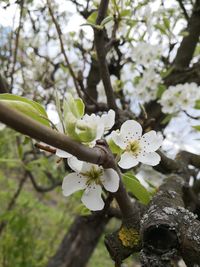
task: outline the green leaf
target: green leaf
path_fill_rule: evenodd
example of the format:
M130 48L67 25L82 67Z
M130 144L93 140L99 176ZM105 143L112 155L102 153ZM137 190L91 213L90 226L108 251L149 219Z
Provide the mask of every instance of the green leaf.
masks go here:
M67 113L72 113L74 117L78 119L83 117L82 116L84 115L85 107L85 106L81 98L74 99L72 95L69 93L67 93L66 98L67 99L63 101L64 118L65 118Z
M85 112L85 106L81 98L77 98L79 99L75 99L75 103L77 111L79 118L83 117L83 116Z
M112 20L113 20L113 16L107 16L106 19L105 17L101 23L101 27L102 25L103 27L109 22Z
M156 24L155 27L156 28L163 34L167 35L166 29L165 26L164 26L160 24Z
M168 18L164 17L163 20L165 26L169 31L170 27L170 20Z
M125 9L124 11L123 9L120 13L120 17L132 16L131 15L131 10L129 9Z
M198 126L193 126L191 127L198 131L200 131L200 125L196 125Z
M162 95L166 89L165 85L161 84L158 86L157 93L157 98L161 98Z
M128 173L123 174L123 181L127 189L131 192L132 192L135 197L142 203L146 205L149 203L151 194L147 191L147 190L139 181L132 173L128 172Z
M23 97L11 94L0 94L0 102L23 113L24 115L28 116L37 121L47 126L49 126L49 120L47 114L45 110L40 104L36 102Z
M109 147L111 150L113 154L118 154L119 156L122 152L122 149L114 143L114 142L111 138L107 140Z
M168 123L174 116L174 114L168 114L161 122L162 125L164 125Z
M95 11L92 13L91 14L87 19L87 22L90 24L96 24L96 20L98 15L98 13L99 12Z
M195 109L200 109L200 100L197 100L195 104L195 108L194 106Z

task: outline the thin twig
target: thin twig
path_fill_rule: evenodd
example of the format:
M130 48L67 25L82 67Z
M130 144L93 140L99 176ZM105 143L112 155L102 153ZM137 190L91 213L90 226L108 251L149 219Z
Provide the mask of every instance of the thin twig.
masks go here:
M12 70L11 71L11 78L10 91L12 91L13 87L14 78L15 68L17 60L18 49L19 43L20 32L22 28L23 24L22 23L23 14L24 6L24 0L21 0L20 3L20 13L19 24L16 35L15 44L14 54Z
M56 19L53 12L50 1L48 0L47 1L47 3L50 15L55 26L58 36L60 44L61 51L63 55L68 68L73 80L78 96L82 98L82 94L78 84L77 78L72 68L67 55L65 50L62 38L62 31L59 24Z

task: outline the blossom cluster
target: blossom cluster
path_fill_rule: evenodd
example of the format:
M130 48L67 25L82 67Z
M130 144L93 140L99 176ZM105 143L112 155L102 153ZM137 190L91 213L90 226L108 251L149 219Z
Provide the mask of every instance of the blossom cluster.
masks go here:
M162 81L160 75L158 75L153 67L151 67L149 68L143 72L143 75L141 79L136 83L135 84L135 90L134 92L137 97L138 97L139 101L143 103L147 103L152 100L155 100L157 96L157 90L159 85Z
M138 41L137 46L133 47L132 52L132 57L134 61L138 64L143 65L146 67L148 66L152 66L155 60L160 56L161 52L161 47L158 45L154 45L144 42L139 42Z
M118 165L124 169L129 169L137 165L139 162L153 166L158 164L160 160L160 156L155 151L161 146L162 140L156 133L155 131L150 131L142 136L142 126L134 120L128 120L123 123L120 130L112 131L109 135L109 132L115 124L115 113L112 109L102 115L90 114L92 115L84 114L84 105L80 98L74 99L69 93L67 96L67 101L63 100L63 106L64 116L61 116L61 111L59 101L57 102L59 117L64 119L56 126L57 130L67 135L81 143L90 147L94 147L98 139L107 138L111 150L114 154L118 154ZM102 186L106 191L115 192L119 189L119 183L120 179L118 173L114 170L110 168L106 169L99 165L81 161L69 153L60 149L56 149L56 155L61 158L66 158L69 166L73 172L65 176L62 184L63 194L68 196L79 190L84 190L81 200L86 207L91 210L101 210L104 206L104 202L102 198ZM113 143L118 152L113 151Z
M194 107L195 106L195 102L200 99L200 87L195 83L186 83L184 84L178 84L174 86L169 86L167 90L163 93L161 98L160 101L159 101L162 107L162 112L170 114L175 113L181 110L187 110Z

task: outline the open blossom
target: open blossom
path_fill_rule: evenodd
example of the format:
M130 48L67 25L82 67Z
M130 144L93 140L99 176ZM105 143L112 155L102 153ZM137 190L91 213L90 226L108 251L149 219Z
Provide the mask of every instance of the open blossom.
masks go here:
M146 133L142 136L142 129L141 125L137 122L133 120L125 121L121 127L120 132L114 131L111 133L111 137L115 144L121 148L122 152L120 160L118 163L119 166L124 169L128 169L137 165L139 162L153 166L158 164L160 160L160 156L155 151L161 146L162 142L162 138L157 135L155 131L150 131Z
M143 76L135 86L135 89L134 94L136 94L142 103L147 103L152 100L155 100L157 96L157 89L162 80L160 76L158 75L153 67L149 67L148 69L143 72Z
M68 159L68 163L72 170L76 171L69 174L64 178L62 186L64 196L68 196L79 190L84 190L81 200L85 206L89 209L94 211L103 209L104 205L104 202L101 196L102 190L102 185L108 192L117 192L119 185L119 177L116 171L112 169L105 169L98 165L80 161L76 157L72 157Z
M186 110L195 106L195 102L200 99L200 90L199 86L195 83L186 83L184 84L178 84L174 86L169 86L167 90L163 93L161 98L160 101L159 101L162 107L162 111L165 113L169 113L169 114L177 112L181 110Z
M156 59L158 58L161 53L161 47L158 45L153 45L143 42L139 42L136 47L133 48L133 50L132 55L137 64L142 64L140 65L148 66L154 64Z
M95 144L96 140L100 139L103 135L103 134L108 132L113 126L115 122L115 113L113 110L109 110L108 113L103 114L100 116L93 114L89 115L85 114L82 119L77 120L77 125L85 127L88 125L88 127L92 127L96 133L95 137L94 138L88 145L92 148ZM71 154L60 149L56 149L56 155L59 157L64 158L68 158L73 156ZM57 126L59 132L64 133L64 131L63 127L61 123L60 122Z

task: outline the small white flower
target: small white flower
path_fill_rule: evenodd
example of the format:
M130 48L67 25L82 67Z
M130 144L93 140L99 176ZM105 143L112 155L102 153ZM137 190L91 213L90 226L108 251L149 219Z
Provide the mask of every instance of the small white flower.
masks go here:
M111 137L117 146L118 145L123 151L120 161L118 163L119 166L124 169L128 169L137 165L139 162L153 166L157 165L160 161L160 157L155 151L161 146L162 142L162 138L157 135L155 131L150 131L142 136L142 129L141 125L137 122L133 120L125 121L121 127L120 132L114 131L111 133Z
M162 111L165 113L169 113L169 114L180 111L181 110L186 110L194 107L196 101L200 99L200 90L199 86L195 83L187 83L183 84L178 84L174 86L169 86L167 90L163 93L161 98L159 101L162 107Z
M89 209L94 211L103 209L104 205L104 202L101 196L102 190L102 185L108 192L117 192L119 185L119 177L116 171L112 169L103 169L103 167L93 164L81 161L74 157L68 158L68 163L72 170L76 171L69 174L64 178L62 186L64 196L68 196L79 190L85 190L83 194L81 199L84 205Z
M77 124L82 125L88 125L88 127L93 127L96 131L96 135L93 141L89 143L87 143L88 146L93 147L98 139L102 138L102 136L110 130L113 126L115 122L115 111L111 110L107 111L109 112L103 114L100 116L93 114L89 115L85 114L81 120L80 118L77 122ZM56 155L59 157L64 158L68 158L73 156L71 154L60 149L56 149ZM60 123L56 126L59 132L64 133L63 127L61 123Z

